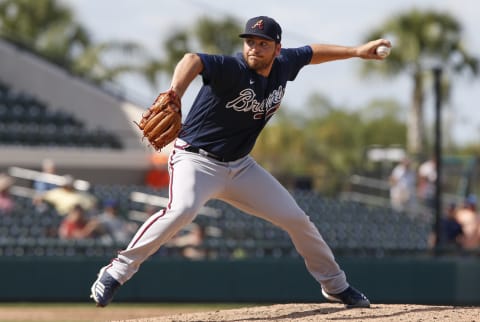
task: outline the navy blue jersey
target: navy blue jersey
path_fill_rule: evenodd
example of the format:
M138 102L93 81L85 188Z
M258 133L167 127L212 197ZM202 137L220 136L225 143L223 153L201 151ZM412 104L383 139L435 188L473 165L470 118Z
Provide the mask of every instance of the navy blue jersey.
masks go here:
M234 56L199 54L204 66L202 73L203 84L185 120L179 137L193 146L200 148L219 156L228 161L236 160L250 153L258 136L270 118L279 107L284 94L287 81L294 80L301 68L310 63L312 56L312 50L310 46L305 46L300 48L282 49L280 55L275 58L269 77L264 77L249 69L245 61L240 53Z

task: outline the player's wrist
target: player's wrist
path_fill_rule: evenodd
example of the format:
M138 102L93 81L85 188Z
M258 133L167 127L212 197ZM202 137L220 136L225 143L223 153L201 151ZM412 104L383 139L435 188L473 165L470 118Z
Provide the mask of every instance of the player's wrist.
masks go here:
M170 87L169 91L171 91L180 99L181 99L183 95L185 90L180 86L176 85L177 84L172 83Z

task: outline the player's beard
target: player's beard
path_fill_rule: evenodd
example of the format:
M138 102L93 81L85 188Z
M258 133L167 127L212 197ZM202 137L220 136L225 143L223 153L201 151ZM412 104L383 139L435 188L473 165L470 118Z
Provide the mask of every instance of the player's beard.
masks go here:
M252 58L252 55L244 54L244 58L249 68L257 72L260 72L265 70L269 70L275 58L275 53L272 53L272 55L266 56L253 56Z

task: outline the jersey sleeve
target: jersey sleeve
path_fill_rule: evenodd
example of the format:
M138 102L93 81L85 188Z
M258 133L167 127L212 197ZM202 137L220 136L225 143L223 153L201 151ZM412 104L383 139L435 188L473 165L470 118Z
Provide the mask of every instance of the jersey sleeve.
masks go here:
M204 68L201 74L204 85L210 85L215 88L219 89L223 88L227 88L233 84L236 80L236 78L231 76L240 74L242 68L239 63L235 58L229 56L221 55L212 55L208 54L198 53L197 55L201 58Z
M285 62L284 66L287 66L288 80L293 81L296 77L299 71L306 65L310 64L313 54L312 48L309 46L305 46L297 48L287 48L281 50L281 54L278 58L281 62Z

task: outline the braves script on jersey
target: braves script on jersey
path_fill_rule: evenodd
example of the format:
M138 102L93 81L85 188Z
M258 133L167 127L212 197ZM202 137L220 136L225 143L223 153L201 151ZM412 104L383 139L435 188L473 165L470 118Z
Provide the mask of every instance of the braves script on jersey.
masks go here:
M222 157L227 161L235 160L248 154L252 149L259 134L267 122L278 108L283 97L287 81L294 80L300 69L311 61L312 52L309 46L292 49L282 49L281 55L276 58L269 77L264 77L249 69L240 53L236 57L216 55L199 54L205 67L202 73L203 85L184 123L180 138L192 145Z

